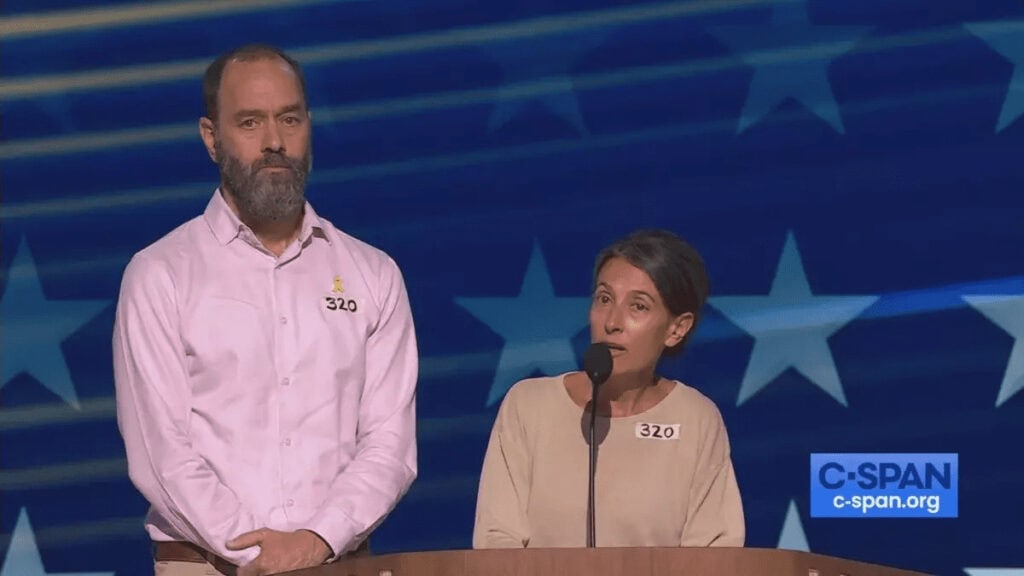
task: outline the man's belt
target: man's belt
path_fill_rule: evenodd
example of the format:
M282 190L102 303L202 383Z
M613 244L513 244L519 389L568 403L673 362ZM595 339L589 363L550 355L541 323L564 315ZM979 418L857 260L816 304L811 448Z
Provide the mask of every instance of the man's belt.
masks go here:
M217 555L189 542L181 541L154 542L154 558L156 562L165 561L200 563L210 563L217 571L226 576L236 576L237 566Z
M154 561L170 561L200 563L208 563L225 576L235 576L238 567L227 560L192 543L183 541L163 541L154 543ZM370 554L368 539L362 541L356 549L347 553L342 557L353 557L364 556Z

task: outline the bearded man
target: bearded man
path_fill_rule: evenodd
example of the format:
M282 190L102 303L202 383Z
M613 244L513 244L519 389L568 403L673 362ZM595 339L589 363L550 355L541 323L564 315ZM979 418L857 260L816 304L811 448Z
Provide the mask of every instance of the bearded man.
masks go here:
M130 479L151 505L144 525L153 543L155 574L169 576L218 573L257 576L310 567L365 551L367 537L405 494L416 476L415 389L418 370L417 347L407 292L398 266L387 254L340 231L313 211L303 192L311 166L311 121L301 69L297 62L273 46L247 45L220 56L208 66L203 81L206 114L198 124L208 154L219 167L221 180L204 212L133 256L123 275L112 340L118 423L126 448Z

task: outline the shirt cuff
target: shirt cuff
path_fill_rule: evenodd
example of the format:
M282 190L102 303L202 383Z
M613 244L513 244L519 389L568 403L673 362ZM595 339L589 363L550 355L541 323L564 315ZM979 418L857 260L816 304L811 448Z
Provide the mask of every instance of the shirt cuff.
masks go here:
M305 528L321 537L330 547L334 554L326 562L333 562L348 552L355 549L359 543L355 527L352 522L346 515L335 508L324 508L314 515Z

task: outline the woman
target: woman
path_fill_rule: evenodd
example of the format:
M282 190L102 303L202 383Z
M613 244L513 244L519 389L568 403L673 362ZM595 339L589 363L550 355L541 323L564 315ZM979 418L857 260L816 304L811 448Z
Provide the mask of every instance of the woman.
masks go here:
M708 293L708 281L701 257L690 245L668 231L638 231L602 251L596 260L593 298L589 316L592 342L604 342L612 349L613 373L600 388L597 401L596 544L600 546L743 546L745 530L741 501L731 461L727 434L719 411L707 397L685 384L658 376L654 370L661 357L680 353L699 318ZM473 541L474 548L545 547L581 547L586 545L589 450L586 438L592 385L584 372L571 372L560 376L528 379L513 385L502 403L489 441L480 481Z

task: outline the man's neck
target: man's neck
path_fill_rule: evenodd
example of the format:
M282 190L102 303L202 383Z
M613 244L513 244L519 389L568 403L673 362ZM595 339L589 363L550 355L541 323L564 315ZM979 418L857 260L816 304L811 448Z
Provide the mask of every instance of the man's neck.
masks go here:
M299 214L286 220L258 223L247 223L261 243L266 248L276 256L281 256L290 244L300 236L303 214Z
M276 256L281 256L290 244L300 236L304 213L301 211L295 215L281 220L257 221L245 217L238 208L232 193L222 186L222 195L229 207L253 232L263 246Z

